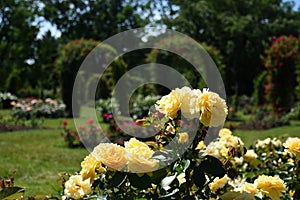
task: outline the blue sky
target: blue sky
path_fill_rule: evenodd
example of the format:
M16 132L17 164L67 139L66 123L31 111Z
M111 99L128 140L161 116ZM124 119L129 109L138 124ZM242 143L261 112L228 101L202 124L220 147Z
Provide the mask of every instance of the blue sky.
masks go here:
M296 8L298 8L300 4L300 0L295 0L296 6Z

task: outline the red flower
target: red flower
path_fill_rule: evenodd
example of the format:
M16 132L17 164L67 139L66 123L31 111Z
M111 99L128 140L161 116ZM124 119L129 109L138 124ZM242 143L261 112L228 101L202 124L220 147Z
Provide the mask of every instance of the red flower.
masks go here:
M64 120L62 123L63 127L64 126L68 125L68 121Z
M279 65L279 67L282 67L283 66L283 62L280 62Z

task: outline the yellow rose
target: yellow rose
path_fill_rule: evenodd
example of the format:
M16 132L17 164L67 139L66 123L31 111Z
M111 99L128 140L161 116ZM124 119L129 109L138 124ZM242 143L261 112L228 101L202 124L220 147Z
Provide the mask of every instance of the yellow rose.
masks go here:
M130 172L137 173L145 173L152 172L158 169L159 165L159 161L151 158L147 158L143 155L137 153L133 153L128 155L128 161L129 159L128 165L128 169Z
M256 159L258 156L255 152L255 151L251 149L252 150L247 150L246 154L244 155L243 155L246 161L249 162L250 165L253 166L257 166L258 162L257 164Z
M181 144L187 143L189 139L189 136L187 132L182 132L184 133L179 133L179 137L178 142Z
M231 161L231 162L234 166L238 166L242 165L244 160L243 161L243 157L234 157Z
M209 185L210 189L214 192L215 192L219 189L223 188L228 182L229 179L227 175L224 176L224 177L220 179L221 178L216 177L212 183L210 184Z
M213 142L209 143L209 145L207 146L203 155L210 155L219 159L223 159L223 158L220 152L223 148L222 144L218 141Z
M252 150L247 150L246 154L243 156L247 159L255 159L259 156L255 153L255 151L251 149Z
M219 137L223 137L228 135L232 135L232 132L227 128L222 128L219 132Z
M225 121L226 117L228 113L228 109L225 101L217 94L213 92L208 91L208 89L204 89L202 95L201 94L198 98L198 102L200 107L200 122L206 126L211 126L216 127L222 125Z
M181 113L185 118L190 119L199 118L200 114L200 108L198 102L197 90L191 90L191 89L187 87L184 87L180 89L176 89L177 91L181 96Z
M128 153L133 153L142 155L146 158L151 158L154 153L155 152L151 149L150 149L148 145L140 141L135 138L131 138L128 142L125 142L125 148Z
M300 139L296 137L291 137L293 138L288 138L284 144L283 145L283 146L288 149L287 150L288 152L295 155L296 157L296 159L300 159Z
M78 175L74 175L69 178L69 180L65 183L65 187L64 194L68 197L70 197L74 199L79 199L92 192L90 180L89 178L85 180L82 179L82 176Z
M258 190L256 185L254 184L248 183L246 182L241 188L240 192L243 193L241 192L245 192L249 193L254 194L258 193Z
M84 160L84 161L81 162L81 165L82 169L80 173L84 181L85 180L89 178L92 183L95 177L95 173L97 172L100 173L104 173L106 170L102 165L100 161L95 158L91 153L90 155L86 156Z
M179 183L179 186L184 183L186 182L185 175L185 173L182 173L176 177Z
M110 168L118 170L120 170L124 168L127 162L126 155L126 151L123 147L116 144L110 143L100 143L99 145L95 147L92 153L96 158L97 159L102 163Z
M142 173L151 172L157 170L159 166L159 162L156 160L151 158L154 153L154 151L149 148L148 145L140 141L139 142L136 138L132 138L127 142L125 142L125 148L127 152L128 166L128 170L131 172L138 173Z
M200 141L197 146L196 149L197 150L199 150L205 147L205 145L203 141Z
M168 117L173 118L177 117L177 112L179 111L181 104L181 96L178 90L172 90L170 94L167 95L162 97L161 99L156 102L156 109L160 112L164 114Z
M243 146L244 144L239 137L231 135L223 135L225 136L221 137L219 141L225 146L227 147L231 147L231 146L235 148L239 146L239 145Z
M254 182L254 183L259 190L261 190L262 193L269 197L273 200L280 200L280 196L282 196L282 191L288 190L287 189L283 181L278 177L274 177L270 176L260 175Z

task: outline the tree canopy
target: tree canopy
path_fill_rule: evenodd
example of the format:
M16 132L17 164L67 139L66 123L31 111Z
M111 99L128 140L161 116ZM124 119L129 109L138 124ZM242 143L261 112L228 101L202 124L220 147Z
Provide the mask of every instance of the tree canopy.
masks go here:
M175 0L171 1L161 0L72 0L65 1L59 0L10 0L12 1L0 1L0 90L23 94L28 93L41 96L45 95L44 90L55 92L57 81L53 66L61 47L68 42L82 38L102 41L117 33L130 29L150 25L166 27L186 34L201 43L205 43L219 50L222 56L225 66L223 79L225 83L226 90L229 95L252 94L253 90L253 80L263 71L262 58L264 54L265 44L271 36L292 35L299 38L300 26L300 13L295 10L293 1L273 0L223 0L191 0L185 1ZM150 50L141 50L131 53L132 57L125 55L124 59L129 68L143 62ZM54 37L49 31L40 36L41 22L48 22L62 34L58 37Z

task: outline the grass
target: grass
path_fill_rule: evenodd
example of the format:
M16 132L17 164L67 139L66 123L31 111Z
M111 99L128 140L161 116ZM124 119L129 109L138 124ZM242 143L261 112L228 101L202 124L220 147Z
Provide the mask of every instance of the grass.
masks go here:
M284 126L266 130L258 130L260 131L254 130L236 130L234 131L234 135L241 137L247 147L248 147L253 144L254 144L257 139L264 139L270 137L285 138L289 136L293 136L300 137L300 121L292 121L290 125L288 126Z
M67 146L60 134L59 125L63 119L46 119L44 125L50 129L21 131L4 133L0 133L0 159L1 163L0 168L0 177L4 177L10 175L15 171L15 185L25 187L25 196L34 196L40 194L53 194L57 192L57 188L61 188L61 181L56 181L59 177L58 172L64 172L73 173L76 171L80 170L80 163L89 152L85 149L73 149L67 148ZM72 120L68 119L69 124L72 126ZM1 114L6 113L1 110Z
M16 171L15 180L15 185L22 186L26 188L25 196L35 196L39 194L51 194L56 193L57 188L61 188L61 182L56 180L59 178L58 172L64 172L73 173L76 171L80 170L80 163L89 152L85 149L73 149L67 148L67 146L60 134L59 126L64 119L45 119L44 125L50 129L21 131L4 133L0 133L0 177L8 176L9 175ZM256 139L264 139L268 137L296 136L300 137L300 121L293 121L290 126L286 126L268 130L258 131L235 130L234 134L241 137L247 146L253 145ZM6 116L11 112L7 110L0 110L0 116ZM73 120L68 118L69 126L74 126ZM90 113L89 109L83 112ZM83 125L84 121L87 117L82 120Z

